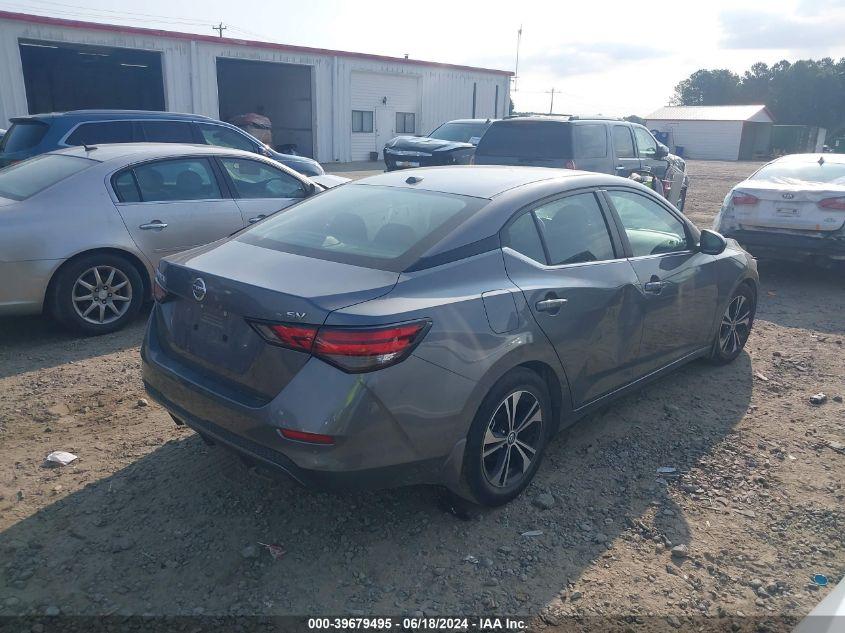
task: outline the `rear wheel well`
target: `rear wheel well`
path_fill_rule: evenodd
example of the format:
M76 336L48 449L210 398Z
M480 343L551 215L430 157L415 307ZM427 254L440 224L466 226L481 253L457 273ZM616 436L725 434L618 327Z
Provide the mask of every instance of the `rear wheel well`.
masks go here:
M563 401L563 397L562 386L555 371L546 363L539 361L531 361L519 365L539 375L547 385L551 402L553 418L553 424L550 435L554 435L557 431L559 427L562 413Z
M126 259L134 266L141 278L143 284L145 301L151 298L151 285L149 273L143 262L135 255L127 251L115 248L100 248L81 252L68 259L59 266L54 272L48 285L45 297L45 308L52 312L53 308L52 303L54 299L54 295L55 285L62 270L80 258L99 253L114 255L122 257Z

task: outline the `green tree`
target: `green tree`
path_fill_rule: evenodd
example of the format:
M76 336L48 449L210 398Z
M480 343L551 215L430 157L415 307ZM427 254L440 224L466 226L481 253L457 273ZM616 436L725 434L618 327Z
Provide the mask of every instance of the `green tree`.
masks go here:
M702 69L693 73L686 79L677 84L673 101L676 105L720 105L737 103L740 97L740 92L739 88L740 80L739 76L727 69L708 70Z
M679 105L763 104L767 106L778 123L807 125L824 127L833 133L845 129L845 58L835 61L829 57L818 60L779 61L771 66L761 62L753 65L740 77L726 69L709 70L703 69L695 72L676 86L673 102Z

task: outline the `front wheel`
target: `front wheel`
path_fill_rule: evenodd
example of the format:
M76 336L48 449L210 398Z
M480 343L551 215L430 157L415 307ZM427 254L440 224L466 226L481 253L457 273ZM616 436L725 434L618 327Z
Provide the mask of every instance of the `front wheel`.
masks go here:
M527 369L519 368L506 375L495 384L480 406L469 432L464 463L465 478L477 502L487 506L497 506L508 502L520 494L531 481L539 467L548 438L548 430L551 426L551 406L547 385L537 374Z
M125 326L140 311L144 298L144 284L136 267L124 257L108 253L94 253L82 257L66 266L58 273L50 300L53 316L68 328L89 335L98 335L115 331Z
M756 302L754 294L750 287L743 284L734 293L722 317L710 357L711 361L717 364L726 364L731 362L739 356L750 335L756 309Z

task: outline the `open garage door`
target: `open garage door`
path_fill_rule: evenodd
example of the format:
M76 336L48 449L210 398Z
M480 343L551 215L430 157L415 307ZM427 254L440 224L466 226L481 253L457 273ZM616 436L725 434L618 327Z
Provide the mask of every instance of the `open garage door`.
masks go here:
M130 49L82 45L21 39L19 43L29 114L91 108L165 110L165 104L160 53Z
M314 153L311 67L306 65L217 58L217 72L220 119L228 122L235 116L251 113L260 114L270 119L272 126L272 146L280 151L286 151L284 146L295 145L297 154L313 157Z

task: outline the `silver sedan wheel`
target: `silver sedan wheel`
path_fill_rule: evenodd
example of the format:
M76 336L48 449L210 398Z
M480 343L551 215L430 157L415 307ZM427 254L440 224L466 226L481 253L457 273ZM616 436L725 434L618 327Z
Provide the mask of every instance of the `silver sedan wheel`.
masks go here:
M72 300L75 311L86 322L97 325L109 324L121 318L129 309L132 299L132 285L125 273L118 268L107 265L91 267L81 274L75 282L72 291Z
M746 296L740 294L734 297L728 307L721 321L719 339L720 350L725 356L730 356L736 353L745 343L750 335L751 319L751 303Z
M487 481L495 487L504 488L514 484L521 479L528 470L541 445L543 429L542 411L539 400L529 391L517 391L507 396L500 404L489 421L482 446L482 468Z

